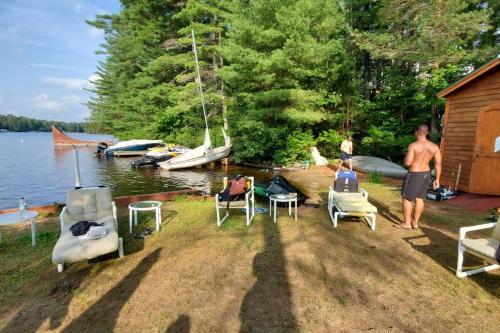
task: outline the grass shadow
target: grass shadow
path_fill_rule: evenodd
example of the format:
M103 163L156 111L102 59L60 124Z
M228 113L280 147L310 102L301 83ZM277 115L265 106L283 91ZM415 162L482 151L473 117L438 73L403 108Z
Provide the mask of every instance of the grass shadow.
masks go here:
M158 259L162 248L159 248L149 254L126 276L116 285L85 311L77 318L64 328L63 332L88 331L105 332L109 332L113 331L121 309L132 295L137 288L144 277Z
M151 228L155 229L155 219L154 214L147 214L139 213L137 226L132 224L132 234L129 230L129 219L128 210L122 208L118 216L119 230L119 235L123 238L125 255L136 253L142 251L145 246L146 238L141 238L139 235L144 232L147 228ZM160 228L164 227L166 223L174 219L178 214L178 212L174 210L170 210L163 208L161 213L162 219ZM109 254L103 258L100 257L99 261L103 259L111 258Z
M277 224L265 221L262 226L265 242L263 251L256 254L253 260L253 274L256 276L257 280L253 286L246 294L243 300L240 310L240 317L241 325L240 332L281 332L285 331L290 332L298 331L298 325L292 310L291 292L287 274L283 246Z
M421 227L422 235L402 238L403 240L411 245L416 250L424 254L455 275L456 270L457 256L457 240L435 229L425 227ZM497 297L500 297L500 291L499 276L487 273L483 273L466 278L473 280L487 292ZM466 253L465 258L465 269L471 269L474 267L481 266L485 264L480 258ZM417 243L424 241L424 244Z
M403 223L403 222L399 216L391 212L391 208L382 202L373 198L374 197L370 197L368 201L377 207L377 214L381 216L388 221L393 224L399 224Z
M190 317L184 314L182 314L166 329L165 333L189 333L190 331Z
M45 302L40 304L39 299L32 299L31 303L21 310L17 314L1 331L2 333L13 332L36 332L42 324L48 319L49 321L49 329L53 330L58 328L68 313L68 308L76 290L80 287L82 283L89 275L91 271L89 267L82 270L76 271L68 274L57 282L49 294Z

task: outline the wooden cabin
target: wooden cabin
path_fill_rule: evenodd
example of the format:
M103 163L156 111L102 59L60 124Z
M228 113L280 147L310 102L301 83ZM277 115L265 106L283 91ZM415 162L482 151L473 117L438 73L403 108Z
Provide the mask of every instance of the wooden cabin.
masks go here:
M454 187L458 174L460 164L461 170L458 186L459 190L472 193L500 195L500 56L438 93L439 98L446 98L443 133L440 146L443 159L441 184Z

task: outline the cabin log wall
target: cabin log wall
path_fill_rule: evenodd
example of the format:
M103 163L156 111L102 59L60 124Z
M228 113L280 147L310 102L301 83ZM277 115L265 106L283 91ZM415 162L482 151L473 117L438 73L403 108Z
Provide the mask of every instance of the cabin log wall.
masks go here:
M473 159L477 124L480 108L500 101L500 66L497 66L480 77L446 96L446 101L444 123L444 134L441 143L441 151L443 155L442 176L441 183L446 186L450 185L454 187L459 166L462 163L462 167L458 189L464 191L470 191L471 168Z

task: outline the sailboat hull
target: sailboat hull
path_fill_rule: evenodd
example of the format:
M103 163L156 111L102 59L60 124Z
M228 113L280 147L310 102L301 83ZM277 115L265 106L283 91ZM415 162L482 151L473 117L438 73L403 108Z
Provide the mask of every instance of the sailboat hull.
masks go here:
M193 156L193 158L187 159L182 159L182 155L167 161L159 163L158 164L162 169L167 170L174 170L181 169L190 168L213 162L214 162L227 157L229 155L231 148L230 144L229 146L223 146L212 149L207 149L202 155L198 156Z

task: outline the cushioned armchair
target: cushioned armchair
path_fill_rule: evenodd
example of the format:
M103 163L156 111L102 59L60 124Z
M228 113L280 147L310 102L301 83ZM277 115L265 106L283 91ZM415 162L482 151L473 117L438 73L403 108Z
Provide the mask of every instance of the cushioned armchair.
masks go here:
M123 257L123 239L118 237L117 213L115 204L112 200L111 191L107 186L102 188L97 187L73 190L67 193L67 198L66 205L61 212L60 217L61 234L53 250L52 260L57 266L59 272L63 272L64 264L78 261L91 259L118 250L120 257ZM97 223L102 223L106 231L106 235L98 239L90 239L83 237L74 236L70 230L71 225L79 221L93 221Z
M463 227L459 229L458 255L456 276L463 277L500 268L500 265L496 262L495 253L500 244L500 219L496 222L467 227ZM483 267L463 272L463 261L465 251L483 259L491 264ZM466 237L468 232L486 229L489 229L494 228L490 237L486 238L471 239Z
M220 226L227 219L229 215L229 211L227 210L225 216L221 219L220 209L233 209L240 209L245 208L246 216L246 224L248 227L251 223L255 215L255 204L254 181L254 177L244 177L250 184L249 188L245 194L245 199L236 201L230 201L229 206L227 201L219 201L219 194L223 192L223 191L215 195L216 214L217 220L217 226ZM228 182L228 177L224 177L223 182L223 189L227 188Z

